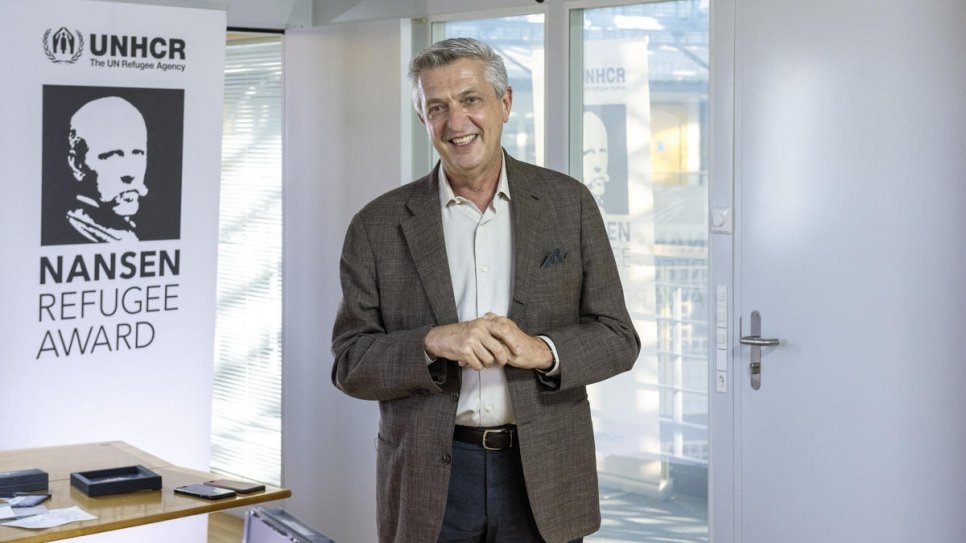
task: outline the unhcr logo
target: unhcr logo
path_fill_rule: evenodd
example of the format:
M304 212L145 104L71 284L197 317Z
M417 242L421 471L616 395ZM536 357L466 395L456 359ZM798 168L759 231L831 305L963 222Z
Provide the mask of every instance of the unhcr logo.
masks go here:
M48 28L44 34L43 39L44 51L49 60L55 63L74 63L80 58L84 50L84 40L81 32L76 30L72 33L67 27L62 27L55 32Z

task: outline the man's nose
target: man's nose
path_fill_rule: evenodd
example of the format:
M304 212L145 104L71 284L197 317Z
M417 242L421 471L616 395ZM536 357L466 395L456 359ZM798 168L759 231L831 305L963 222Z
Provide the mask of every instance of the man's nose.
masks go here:
M454 130L459 130L463 128L468 118L468 114L462 105L456 105L458 106L448 108L446 116L446 123L448 127Z

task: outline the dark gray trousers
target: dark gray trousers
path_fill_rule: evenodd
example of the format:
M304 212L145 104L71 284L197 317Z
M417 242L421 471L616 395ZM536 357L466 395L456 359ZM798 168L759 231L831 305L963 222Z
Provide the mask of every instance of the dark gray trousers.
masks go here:
M500 451L488 451L476 445L453 441L452 464L446 511L438 543L543 543L533 519L526 490L518 448L512 448Z

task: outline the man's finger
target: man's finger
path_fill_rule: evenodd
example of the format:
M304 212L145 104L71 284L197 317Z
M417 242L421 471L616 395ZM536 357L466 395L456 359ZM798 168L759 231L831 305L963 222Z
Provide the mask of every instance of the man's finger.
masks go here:
M513 356L520 355L523 349L522 341L524 334L516 325L513 321L506 317L499 317L492 321L495 325L490 328L490 333L502 342L510 351Z
M498 337L490 336L483 340L482 345L492 357L492 360L488 360L489 362L501 365L505 365L509 359L510 354L507 351L505 344L500 341Z

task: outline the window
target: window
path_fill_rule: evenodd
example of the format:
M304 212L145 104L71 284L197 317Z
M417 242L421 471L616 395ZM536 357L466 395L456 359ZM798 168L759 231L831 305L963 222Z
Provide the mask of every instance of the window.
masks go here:
M708 116L709 2L699 0L680 0L572 11L571 88L575 89L570 148L571 174L585 182L598 201L618 263L630 313L644 345L630 378L613 379L593 386L590 392L598 449L598 467L602 490L603 527L593 540L620 541L707 541L708 391L709 313L708 286ZM648 522L635 522L633 517L647 517Z
M215 362L212 416L211 468L217 472L281 485L281 350L282 298L281 293L282 205L282 40L280 36L230 35L226 55L219 235Z

